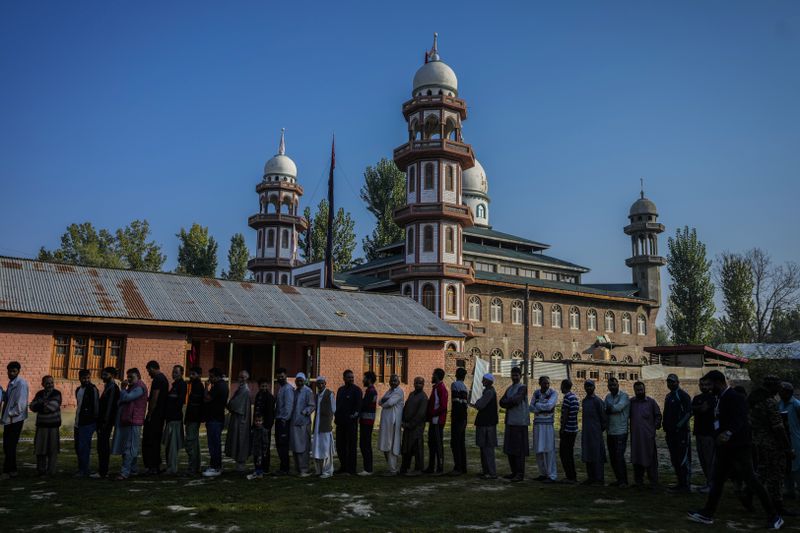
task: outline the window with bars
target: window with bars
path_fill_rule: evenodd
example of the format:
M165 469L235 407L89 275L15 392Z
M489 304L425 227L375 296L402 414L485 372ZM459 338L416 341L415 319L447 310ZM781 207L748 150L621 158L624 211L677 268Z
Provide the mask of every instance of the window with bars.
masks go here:
M372 371L376 373L378 383L388 383L392 374L396 374L400 377L401 383L408 383L407 372L407 349L381 348L364 348L363 372Z
M517 269L518 268L510 266L500 265L498 267L498 273L508 275L512 275L516 276L517 274Z
M533 326L541 327L543 324L543 306L537 302L532 305L531 312L531 321Z
M512 324L519 325L523 324L523 301L512 301L511 312Z
M576 371L576 378L581 379L586 379L586 370L580 370Z
M83 369L89 369L93 378L99 378L101 372L104 367L115 367L121 375L124 368L124 339L120 337L114 337L86 334L55 334L54 339L54 346L50 373L56 378L77 380L79 371Z
M413 193L415 190L416 175L415 174L415 167L411 166L410 168L409 166L408 180L408 184L409 192Z

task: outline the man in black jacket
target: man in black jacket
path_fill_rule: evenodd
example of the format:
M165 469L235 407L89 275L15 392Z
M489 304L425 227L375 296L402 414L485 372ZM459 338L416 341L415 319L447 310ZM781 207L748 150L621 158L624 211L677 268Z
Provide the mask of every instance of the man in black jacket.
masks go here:
M734 473L759 499L768 518L767 529L780 529L784 523L782 518L778 515L768 494L755 475L752 462L752 436L748 416L747 399L727 386L725 376L720 371L712 370L702 378L711 383L713 393L718 399L714 418L715 436L717 445L711 485L705 506L701 510L688 512L688 518L693 521L710 525L722 494L725 482Z
M678 483L669 489L678 492L690 492L691 446L689 421L692 416L692 404L691 397L681 388L676 374L668 374L666 381L667 386L670 392L666 396L664 405L662 426L666 434L665 436L670 455L672 465L675 471Z
M91 371L83 368L79 373L80 386L76 391L77 406L75 415L74 436L75 448L78 460L78 471L75 477L89 477L89 473L92 437L96 430L99 411L99 394L97 388L91 381Z
M107 477L109 469L109 462L111 449L110 440L116 421L120 390L115 380L118 370L114 367L105 367L101 373L101 379L104 383L104 387L99 399L99 413L96 430L97 436L98 472L91 477L102 478Z
M274 424L275 412L275 400L270 390L271 382L268 378L262 378L258 380L259 390L255 397L253 404L253 426L256 426L255 421L259 416L263 422L261 426L264 430L262 434L266 441L262 445L261 455L259 464L262 473L270 475L270 459L271 431ZM254 449L254 459L256 451Z
M187 387L187 403L184 416L185 432L185 447L188 457L188 465L187 474L191 476L199 474L201 461L199 434L200 425L203 420L203 408L205 393L204 386L201 379L202 373L202 368L194 366L189 369L188 375L189 379Z
M346 370L343 374L344 385L337 390L336 397L336 410L335 414L337 454L340 462L339 474L356 474L358 425L359 415L362 397L361 389L354 384L354 373L350 370Z

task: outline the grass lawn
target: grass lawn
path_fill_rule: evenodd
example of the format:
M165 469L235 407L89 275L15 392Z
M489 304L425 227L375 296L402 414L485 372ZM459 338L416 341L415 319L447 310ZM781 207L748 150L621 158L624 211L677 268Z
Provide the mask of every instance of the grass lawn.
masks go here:
M271 477L249 482L226 462L226 473L215 479L158 476L132 478L126 481L72 479L76 463L71 441L62 442L58 476L52 479L36 478L31 442L20 443L21 477L0 483L0 531L246 531L288 529L403 531L411 530L562 531L694 531L763 529L763 514L745 512L728 489L714 528L687 522L686 510L702 507L704 495L674 495L646 490L542 484L531 480L538 475L533 456L527 462L528 481L516 484L479 480L472 474L459 477L380 477L386 466L381 454L375 453L376 476L368 478L335 476L331 479ZM478 449L473 446L474 436L468 432L468 452L472 473L479 469ZM662 482L673 482L662 441ZM508 473L505 457L498 449L498 473ZM798 529L800 519L788 518L787 529ZM445 442L446 471L452 464L449 448ZM119 457L112 457L112 471L118 471ZM608 468L605 480L614 480Z

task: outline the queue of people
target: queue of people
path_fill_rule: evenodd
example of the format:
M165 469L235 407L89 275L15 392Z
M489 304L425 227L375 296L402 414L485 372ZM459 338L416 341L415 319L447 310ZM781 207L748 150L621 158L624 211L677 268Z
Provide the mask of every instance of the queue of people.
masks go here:
M510 469L504 478L515 483L525 479L527 457L534 451L539 476L535 479L544 483L558 482L557 459L560 455L564 483L578 483L573 450L580 430L582 459L587 476L582 485L605 485L605 462L609 462L615 479L609 486L628 487L627 446L636 486L643 486L646 473L651 488L659 489L657 431L663 429L677 483L667 489L676 493L691 491L692 435L705 482L697 490L708 495L704 508L687 514L695 522L711 524L726 481L733 480L738 499L751 510L753 495L759 499L771 528L780 528L786 515L783 494L795 495L800 478L800 404L791 385L771 376L748 395L743 389L729 387L723 373L713 369L700 380L700 393L691 398L673 373L665 379L668 390L662 410L639 380L633 385L634 397L622 391L616 378L607 380L608 393L601 399L592 380L585 380L583 401L579 400L567 378L560 383L561 402L547 375L538 378L538 387L530 396L518 367L511 370L511 384L501 395L495 390L493 374L482 375L482 394L473 404L464 381L467 370L459 368L449 390L444 384L445 371L434 369L429 396L422 377L415 377L412 390L406 399L397 374L390 377L388 390L378 399L375 373L365 371L360 388L351 370L343 372L343 385L334 394L325 377L317 376L313 392L304 373L297 373L291 386L285 368L277 369L277 395L271 393L271 381L261 378L252 401L247 370L240 372L233 394L220 368L210 368L205 385L200 367L190 367L186 382L182 365L173 366L170 383L155 360L144 367L151 380L149 390L137 368L130 368L119 385L114 367L101 370L102 391L93 383L88 369L79 371L73 439L78 463L76 477L108 478L110 454L122 456L118 481L137 475L140 450L146 475L177 474L181 449L188 455L186 475L220 476L223 451L250 480L269 475L290 475L290 451L297 476L374 475L372 444L378 404L381 408L377 442L386 462L385 476L444 474L444 429L450 404L453 475L467 474L466 432L468 407L475 409L475 444L479 448L482 479L498 479L495 452L498 442L499 406L505 410L503 447ZM41 387L28 406L28 385L17 361L7 364L8 386L2 393L1 423L3 427L3 478L17 477L17 443L29 410L36 413L34 448L38 475L54 475L60 447L62 395L51 376L42 377ZM200 472L200 424L205 424L210 465ZM98 472L90 472L91 445L96 433ZM270 459L273 430L279 465L273 474ZM560 404L559 445L556 449L555 413ZM428 462L424 464L424 433L427 424ZM358 450L363 468L357 473ZM227 419L224 449L221 435ZM340 465L334 470L334 450Z

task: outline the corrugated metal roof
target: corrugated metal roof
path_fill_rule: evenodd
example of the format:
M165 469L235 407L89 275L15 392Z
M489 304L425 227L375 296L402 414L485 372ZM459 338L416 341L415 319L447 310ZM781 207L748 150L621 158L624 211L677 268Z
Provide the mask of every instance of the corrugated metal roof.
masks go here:
M464 228L463 232L466 235L481 237L493 240L498 240L527 245L535 248L544 249L550 248L549 244L542 243L522 237L479 226L471 226L473 227Z
M551 265L581 272L589 272L589 268L556 258L539 253L529 253L506 248L477 244L478 243L465 242L463 246L464 255L475 254L479 254L492 255L518 261L529 263L535 263L541 265Z
M726 343L719 346L720 350L736 354L740 354L750 359L785 359L800 360L800 341L796 341L789 343Z
M173 274L85 267L0 257L0 311L24 313L154 321L246 326L339 332L458 338L464 335L408 297L392 295L238 282Z
M523 285L528 284L532 287L538 287L555 289L591 295L596 295L607 296L637 300L644 302L649 302L649 300L635 296L631 296L625 293L600 289L595 287L579 284L553 281L481 271L476 271L475 276L476 280L495 281Z

